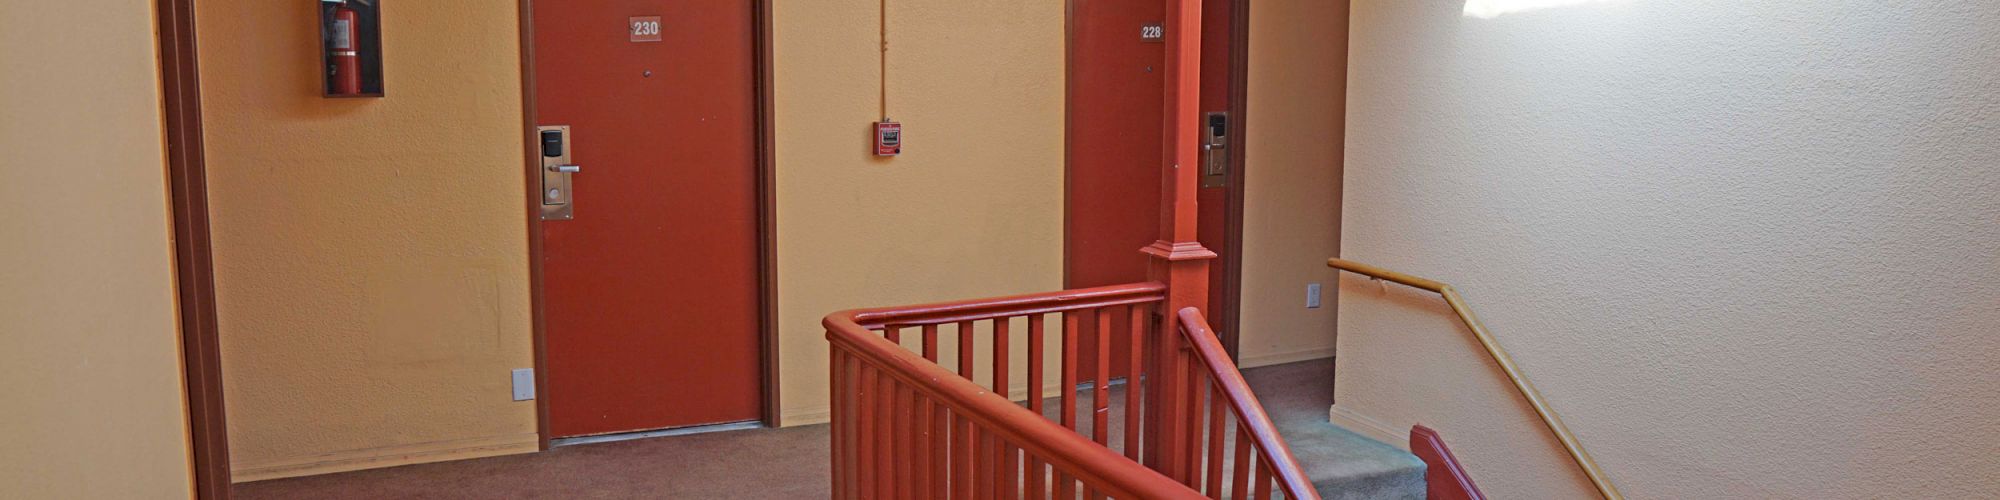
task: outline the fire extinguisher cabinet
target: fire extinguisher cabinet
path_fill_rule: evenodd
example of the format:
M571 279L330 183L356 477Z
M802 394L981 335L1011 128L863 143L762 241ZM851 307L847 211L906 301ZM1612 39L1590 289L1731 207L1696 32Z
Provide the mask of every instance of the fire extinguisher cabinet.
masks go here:
M321 51L324 94L328 98L379 97L384 95L382 68L382 50L380 26L380 0L314 0L321 10Z

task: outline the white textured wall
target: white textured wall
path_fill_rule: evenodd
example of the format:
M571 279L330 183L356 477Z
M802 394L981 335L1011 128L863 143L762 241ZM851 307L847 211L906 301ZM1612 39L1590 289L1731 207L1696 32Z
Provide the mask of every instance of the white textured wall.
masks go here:
M2000 494L2000 122L2000 2L1617 0L1478 19L1461 16L1459 1L1356 0L1353 11L1343 255L1457 284L1619 484L1634 498L1975 498ZM1435 300L1349 278L1341 296L1338 407L1402 428L1417 421L1438 426L1488 494L1496 498L1561 498L1587 495L1553 446Z

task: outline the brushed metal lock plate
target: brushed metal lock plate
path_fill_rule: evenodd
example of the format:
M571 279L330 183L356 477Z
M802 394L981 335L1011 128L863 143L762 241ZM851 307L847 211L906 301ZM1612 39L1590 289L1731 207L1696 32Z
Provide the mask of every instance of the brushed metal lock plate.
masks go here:
M1227 112L1210 112L1205 115L1202 130L1200 187L1223 187L1229 185L1230 149L1228 143L1229 118Z
M572 176L582 170L571 161L575 150L570 127L565 125L538 126L537 138L540 143L540 212L542 220L573 220L573 207Z

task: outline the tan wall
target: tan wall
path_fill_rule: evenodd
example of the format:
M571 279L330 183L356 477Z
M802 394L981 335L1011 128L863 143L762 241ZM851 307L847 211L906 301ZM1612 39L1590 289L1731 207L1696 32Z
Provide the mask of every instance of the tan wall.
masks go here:
M241 480L522 451L533 445L533 404L508 401L506 370L530 365L518 157L518 69L514 46L514 11L500 6L413 4L396 7L385 29L388 99L322 100L312 77L311 9L257 2L203 3L202 37L230 44L203 44L220 294L234 456ZM1056 289L1060 284L1062 8L909 7L892 19L892 84L892 113L909 126L911 142L906 156L883 163L866 154L866 125L876 118L875 4L782 4L776 12L782 383L788 425L825 419L825 345L817 318L836 309Z
M1460 3L1368 0L1354 6L1343 254L1456 284L1611 475L1632 498L1970 498L2000 492L2000 397L2000 222L2000 132L1992 121L2000 104L2000 61L1984 55L2000 44L2000 2L1638 1L1592 3L1483 19L1461 16ZM1401 430L1418 421L1438 427L1486 493L1496 498L1590 498L1576 473L1436 299L1347 278L1340 320L1339 407Z
M10 212L0 225L0 313L0 401L6 401L0 421L0 498L186 498L191 492L185 410L179 366L179 346L153 16L148 3L82 0L59 2L0 2L0 115L0 168L8 179L0 188Z
M218 297L232 457L238 481L533 450L536 426L533 402L511 402L509 369L532 367L525 235L517 15L514 0L392 2L384 19L386 99L327 99L319 96L316 3L254 0L213 0L198 3Z
M890 116L904 123L907 137L903 156L885 162L869 155L867 126L878 117L877 1L840 0L777 3L775 14L779 316L784 421L787 425L823 421L827 416L827 346L818 320L827 313L846 308L893 305L1060 289L1061 284L1064 10L1062 2L901 2L889 18Z
M1245 185L1240 349L1242 365L1255 366L1333 356L1337 277L1323 263L1340 250L1340 190L1346 78L1347 8L1346 0L1256 0L1251 3ZM1306 288L1309 283L1323 284L1321 308L1306 308Z

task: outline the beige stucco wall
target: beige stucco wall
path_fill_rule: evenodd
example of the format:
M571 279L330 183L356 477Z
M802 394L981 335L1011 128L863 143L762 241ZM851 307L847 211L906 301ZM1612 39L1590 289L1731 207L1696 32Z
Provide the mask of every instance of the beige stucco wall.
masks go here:
M414 4L396 7L386 27L388 99L322 100L312 77L311 9L258 2L202 3L202 37L233 42L202 46L218 275L234 459L241 480L522 451L533 447L533 405L508 400L507 369L530 366L521 190L517 56L512 5ZM911 140L905 156L884 163L867 154L866 126L877 117L875 4L781 4L775 13L782 386L786 424L825 419L826 350L817 319L835 309L1056 289L1061 282L1062 12L1061 6L909 7L892 17L892 114L907 124Z
M1333 356L1337 278L1323 263L1339 251L1340 191L1346 74L1347 4L1345 0L1253 0L1251 6L1245 160L1240 359L1245 367ZM1306 308L1306 287L1312 283L1322 284L1322 307Z
M0 402L0 498L186 498L191 488L179 346L154 23L150 3L82 0L59 2L0 2L0 115L0 170L9 179L0 186L9 214L0 221L0 301Z
M516 3L511 0L391 3L384 24L386 99L322 99L318 74L316 3L216 0L197 3L218 300L232 458L238 481L523 451L536 446L535 404L511 401L509 369L532 367L522 164L523 153Z
M1460 3L1367 0L1354 5L1343 254L1349 257L1455 283L1619 485L1633 498L1971 498L2000 492L2000 392L2000 136L1993 119L2000 110L2000 4L1991 2L1729 1L1614 1L1478 19L1461 16ZM1342 295L1338 406L1403 430L1419 422L1437 426L1487 494L1497 498L1587 498L1577 476L1435 299L1350 278Z
M835 310L1053 290L1061 287L1064 10L1062 2L908 2L896 4L889 21L889 115L905 124L906 144L902 157L877 160L868 148L869 126L878 116L878 1L840 0L777 3L775 12L778 296L784 422L789 425L827 419L827 345L818 320Z

